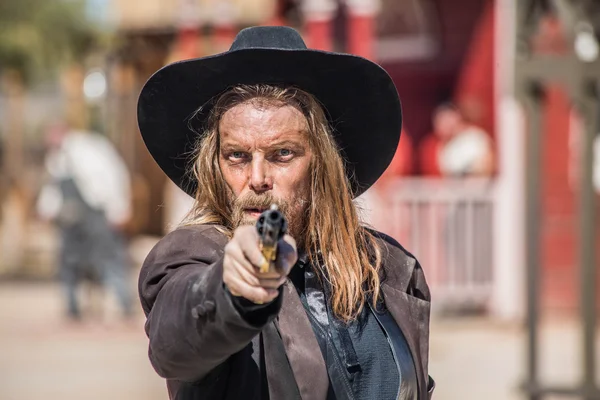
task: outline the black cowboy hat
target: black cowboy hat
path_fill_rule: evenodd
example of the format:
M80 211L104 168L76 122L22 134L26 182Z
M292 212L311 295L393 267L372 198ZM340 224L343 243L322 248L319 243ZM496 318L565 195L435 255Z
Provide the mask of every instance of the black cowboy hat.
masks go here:
M193 197L198 184L187 172L193 147L210 112L212 99L235 85L264 83L295 86L314 95L324 107L335 138L346 162L354 196L358 196L371 186L383 173L393 158L400 137L402 116L399 97L394 83L384 69L369 60L357 56L308 49L297 31L288 27L251 27L239 32L229 51L216 55L173 63L157 71L146 83L141 92L138 103L138 122L142 137L151 155L170 179ZM191 115L200 128L192 130L189 123ZM201 112L194 114L202 106Z

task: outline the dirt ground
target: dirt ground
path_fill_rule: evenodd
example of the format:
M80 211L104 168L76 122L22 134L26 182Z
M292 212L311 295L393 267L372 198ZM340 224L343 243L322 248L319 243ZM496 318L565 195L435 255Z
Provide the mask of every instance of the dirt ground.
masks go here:
M164 381L156 375L147 359L147 340L143 330L144 319L141 311L134 322L124 323L118 318L118 311L111 296L94 301L96 311L105 306L107 311L80 325L67 324L62 318L62 294L59 286L54 283L0 283L0 400L101 400L141 399L148 400L167 400ZM525 343L524 330L515 324L500 324L484 319L456 319L436 319L432 322L430 372L437 382L434 399L489 400L512 400L523 399L518 389L523 377L524 365L523 351ZM573 323L550 323L543 331L542 338L544 353L541 361L543 374L549 381L571 383L579 377L579 332Z

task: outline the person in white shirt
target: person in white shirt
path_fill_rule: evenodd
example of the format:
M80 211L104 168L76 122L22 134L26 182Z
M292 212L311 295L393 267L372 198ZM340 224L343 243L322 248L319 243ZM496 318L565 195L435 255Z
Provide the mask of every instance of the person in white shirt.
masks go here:
M57 128L48 136L49 149L45 164L50 179L42 188L37 204L37 212L41 218L54 222L60 230L62 243L59 264L59 276L66 289L68 317L77 320L82 316L77 295L77 286L84 278L96 281L114 289L124 313L128 318L132 312L132 298L127 281L127 256L125 239L121 231L131 216L131 189L130 176L125 164L109 140L98 133Z
M443 176L453 177L490 176L493 172L493 153L491 137L482 129L467 122L463 117L457 107L451 104L444 104L436 109L433 119L434 131L441 143L438 152L438 162L440 170Z

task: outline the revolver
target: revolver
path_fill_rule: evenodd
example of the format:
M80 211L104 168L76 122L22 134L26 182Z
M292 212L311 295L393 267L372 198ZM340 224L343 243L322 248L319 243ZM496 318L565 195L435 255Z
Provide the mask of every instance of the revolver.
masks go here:
M263 212L259 217L256 223L256 228L259 235L259 243L260 249L266 260L266 262L258 268L260 273L266 273L270 272L275 268L274 263L277 257L277 246L278 242L287 231L287 221L283 213L279 210L277 205L273 204L270 209Z

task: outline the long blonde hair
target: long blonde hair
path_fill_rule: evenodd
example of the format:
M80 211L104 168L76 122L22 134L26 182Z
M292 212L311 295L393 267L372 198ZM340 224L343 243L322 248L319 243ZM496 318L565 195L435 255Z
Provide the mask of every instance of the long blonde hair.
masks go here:
M197 144L191 171L199 184L195 196L196 202L183 224L215 224L226 234L231 236L233 228L228 190L219 167L219 122L224 112L239 104L256 99L275 105L290 105L300 110L307 119L309 141L313 154L311 169L311 191L306 212L306 225L301 238L296 238L299 243L303 243L310 260L318 269L319 277L329 282L332 295L332 308L336 317L344 321L354 319L362 310L369 297L375 307L380 294L381 251L373 235L360 223L343 160L332 134L323 109L314 96L297 88L263 84L251 85L241 85L227 91L217 99L210 113L207 126Z

